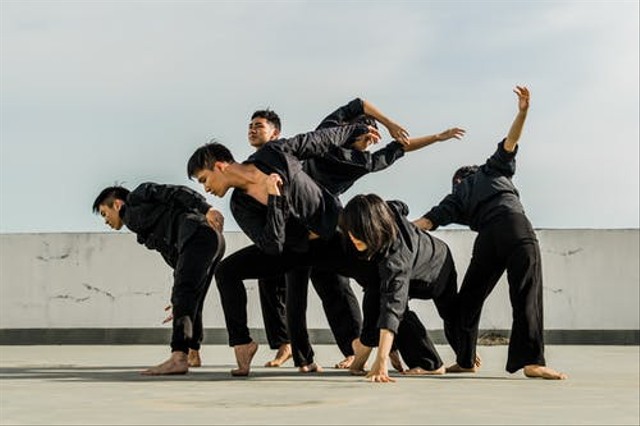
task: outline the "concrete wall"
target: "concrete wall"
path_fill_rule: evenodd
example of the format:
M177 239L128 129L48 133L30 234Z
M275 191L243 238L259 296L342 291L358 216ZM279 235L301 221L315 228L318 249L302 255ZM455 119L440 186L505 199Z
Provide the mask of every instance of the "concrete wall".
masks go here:
M165 316L164 307L168 304L173 273L157 253L147 250L136 243L134 234L124 233L0 234L0 343L13 339L17 330L29 331L32 339L43 330L60 329L168 329L161 322ZM639 303L639 229L625 230L538 230L543 259L544 283L545 329L560 332L586 330L593 332L623 332L623 342L637 344L640 325ZM511 315L506 282L504 276L485 304L480 328L487 330L509 330ZM468 265L475 233L461 230L439 230L434 234L451 245L460 278ZM205 327L223 331L224 323L217 290L212 286L205 310ZM251 281L247 283L250 327L258 329L263 328L256 283ZM316 294L310 290L308 328L326 330L328 326ZM441 329L442 325L430 301L411 301L412 306L421 316L429 329ZM227 255L249 243L242 233L227 233ZM361 295L360 287L353 283L356 294Z

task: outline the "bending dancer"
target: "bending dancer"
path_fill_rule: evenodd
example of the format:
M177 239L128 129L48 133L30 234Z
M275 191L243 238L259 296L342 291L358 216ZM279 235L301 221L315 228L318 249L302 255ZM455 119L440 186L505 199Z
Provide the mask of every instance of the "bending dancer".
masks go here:
M364 365L374 347L378 346L376 359L366 377L375 382L387 382L394 381L388 374L389 355L395 340L400 353L410 369L404 374L417 375L437 375L445 373L445 368L432 341L416 314L408 309L408 299L433 299L439 314L444 321L445 334L452 348L456 351L455 324L455 301L457 289L457 274L451 253L446 243L430 234L419 229L406 218L408 207L400 201L385 202L375 194L355 196L345 207L341 215L340 224L341 231L348 236L361 261L347 261L349 272L364 288L363 310L364 318L361 343L356 345L356 358L350 371L355 374L364 373Z
M540 250L534 230L526 216L517 191L511 179L515 172L515 159L521 134L529 107L530 93L526 87L517 86L514 90L518 98L518 111L506 138L499 143L496 152L481 166L466 166L457 170L453 177L453 191L415 223L423 229L430 230L451 223L463 224L478 232L474 245L472 257L459 292L459 349L457 353L457 363L448 368L448 372L476 372L478 368L474 363L480 317L483 304L506 269L513 319L506 369L510 374L522 369L527 377L541 377L547 379L566 379L566 375L547 367L544 355L542 273Z
M196 150L188 162L188 176L196 178L208 193L222 198L230 188L235 188L231 198L231 209L237 223L254 244L227 257L219 266L216 273L216 280L221 296L229 338L229 345L234 347L238 368L232 371L232 375L249 375L251 362L258 346L251 338L247 324L245 279L253 279L282 274L300 265L311 266L305 258L313 258L313 252L326 245L335 235L340 207L338 199L320 186L303 171L300 161L326 151L330 145L344 144L347 140L361 136L377 139L379 135L375 129L360 124L337 128L326 129L268 143L242 163L237 163L227 148L217 143L210 143ZM347 298L341 293L345 289L329 286L324 290L330 294L337 312L346 313L341 323L351 328L352 341L359 335L359 323L346 304ZM308 371L318 371L318 366L314 363L307 366Z
M425 147L435 142L453 138L460 139L465 131L458 128L449 129L439 134L413 138L409 138L405 129L389 118L369 101L356 98L325 117L317 129L323 129L359 123L377 128L376 122L382 123L395 140L378 151L371 153L366 151L375 140L364 136L339 146L333 145L321 156L308 159L304 163L304 169L308 175L334 195L339 196L351 187L356 180L371 172L382 171L404 156L404 153ZM313 351L310 344L306 328L306 314L308 282L310 278L323 302L323 306L336 341L346 359L335 365L336 368L349 368L353 361L352 336L351 329L339 321L340 316L331 305L325 302L322 290L333 286L344 287L348 305L351 311L359 309L357 300L350 287L348 278L338 275L331 271L318 268L311 269L302 267L287 273L287 301L288 328L292 340L295 364L299 366L313 363ZM280 119L273 111L258 111L253 115L249 131L250 145L257 147L278 138L280 133ZM260 292L262 305L268 307L279 307L277 291L264 291ZM395 366L398 370L402 369L398 358L394 357ZM271 318L276 317L278 311L271 309ZM265 317L265 323L278 324L276 320L267 321Z
M147 375L186 374L190 367L201 366L199 351L203 337L202 313L205 299L217 264L224 254L225 242L222 234L223 218L219 212L211 207L201 195L187 187L149 183L144 183L132 191L120 186L108 187L101 191L93 203L93 211L100 214L111 228L118 230L125 226L137 235L138 242L150 249L157 250L174 271L174 281L171 294L173 331L170 345L172 350L170 359L141 373Z

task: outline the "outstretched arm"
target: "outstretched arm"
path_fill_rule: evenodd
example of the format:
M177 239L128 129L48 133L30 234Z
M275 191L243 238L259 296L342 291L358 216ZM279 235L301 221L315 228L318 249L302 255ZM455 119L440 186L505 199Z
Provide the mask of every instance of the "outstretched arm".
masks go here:
M508 152L514 152L516 148L519 139L521 135L529 106L530 93L527 87L523 86L518 86L513 90L518 97L518 106L519 110L512 124L504 144L504 149Z
M391 137L406 146L410 144L409 133L404 128L386 116L385 114L369 101L363 99L363 107L365 114L375 119L387 128Z
M404 151L407 152L414 151L440 141L445 141L454 138L459 140L463 137L466 131L460 128L454 127L437 134L414 138L409 138L409 144L403 146Z

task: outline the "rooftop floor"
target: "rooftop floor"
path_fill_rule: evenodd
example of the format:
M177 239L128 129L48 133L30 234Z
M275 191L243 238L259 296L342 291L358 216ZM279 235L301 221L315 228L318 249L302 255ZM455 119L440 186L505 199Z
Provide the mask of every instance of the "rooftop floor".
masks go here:
M281 368L269 369L260 366L274 354L264 344L258 349L250 378L232 378L228 372L234 366L232 349L222 345L204 346L202 352L204 367L191 370L186 376L146 377L137 374L142 368L161 362L168 356L168 346L147 345L67 346L0 346L0 424L299 424L529 424L640 424L639 379L640 351L639 346L547 346L547 360L550 366L570 375L567 381L550 381L526 379L521 372L511 375L504 370L507 346L480 346L479 351L483 359L483 369L477 374L446 375L437 377L404 377L396 375L396 384L373 384L340 370L325 367L323 374L300 375L290 362ZM330 366L341 358L337 348L331 345L316 345L316 359L322 366ZM446 364L454 358L448 347L438 346Z

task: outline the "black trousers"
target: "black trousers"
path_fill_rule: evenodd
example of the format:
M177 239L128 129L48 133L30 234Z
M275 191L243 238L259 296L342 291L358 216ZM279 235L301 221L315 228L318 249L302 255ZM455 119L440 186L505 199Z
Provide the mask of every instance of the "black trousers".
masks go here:
M331 257L331 247L339 243L337 237L330 242L316 240L310 241L309 252L301 253L286 251L276 256L265 254L256 245L249 246L234 253L223 260L218 267L216 273L216 282L219 289L231 346L252 342L247 324L247 313L246 309L247 297L243 281L247 279L256 279L278 276L301 267L323 266L324 270L332 263L326 259ZM342 286L323 280L319 293L327 307L331 309L331 315L349 335L350 341L358 337L360 330L360 314L356 299L350 286ZM301 309L302 303L295 302L298 298L289 294L286 299L291 301L287 307L288 315L299 315L294 309ZM303 353L300 358L308 358L309 353ZM302 299L306 307L306 292ZM301 359L302 363L310 360ZM306 330L304 325L299 328ZM355 300L356 304L350 303Z
M510 374L530 364L545 365L543 331L542 273L540 250L535 233L528 219L523 214L512 214L503 216L481 229L474 243L472 258L462 283L459 294L459 347L457 361L460 366L471 369L475 359L478 331L482 306L502 275L506 270L513 318L506 369Z
M362 321L358 301L350 285L349 279L331 271L318 268L301 267L288 272L285 276L276 276L258 280L261 306L269 348L276 349L285 343L291 343L294 361L295 365L307 365L313 362L314 353L310 343L306 323L306 315L308 296L308 284L310 279L322 303L323 309L333 335L339 348L345 357L353 355L353 332L351 324L342 322L342 318L352 315L357 312L358 329ZM334 297L346 297L346 302L335 305ZM333 289L340 288L339 295L335 295ZM348 309L348 312L342 312L335 307Z
M224 254L225 248L225 243L223 235L209 227L202 226L186 241L178 257L174 271L174 283L172 289L171 300L173 312L173 329L171 341L171 351L181 351L187 354L189 349L199 350L204 334L202 314L204 303L216 266Z
M286 280L284 275L277 275L272 277L260 278L258 284L260 303L267 341L271 349L277 349L284 344L290 343L286 315Z

